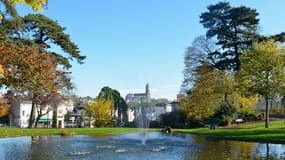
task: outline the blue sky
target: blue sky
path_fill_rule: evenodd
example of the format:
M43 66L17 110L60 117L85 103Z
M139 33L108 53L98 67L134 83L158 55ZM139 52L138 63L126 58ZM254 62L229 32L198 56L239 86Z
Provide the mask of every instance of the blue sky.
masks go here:
M162 98L175 99L183 79L183 59L185 50L191 43L195 37L205 34L205 30L199 22L199 15L206 10L207 5L216 3L219 1L207 0L179 0L175 1L171 0L87 0L81 1L61 0L49 0L48 7L42 13L51 18L58 21L58 23L66 28L66 33L70 34L71 38L79 47L82 54L88 57L83 65L78 65L74 61L72 71L72 79L76 86L76 94L83 96L87 96L96 97L102 87L107 86L119 90L123 97L128 93L143 92L146 83L149 83L151 91L151 96L155 98ZM276 0L272 1L266 0L262 1L258 0L231 0L231 5L236 6L245 5L249 7L254 8L260 13L259 17L260 21L260 30L263 34L268 35L285 31L285 1L281 0ZM18 9L22 15L32 11L27 6L19 5Z

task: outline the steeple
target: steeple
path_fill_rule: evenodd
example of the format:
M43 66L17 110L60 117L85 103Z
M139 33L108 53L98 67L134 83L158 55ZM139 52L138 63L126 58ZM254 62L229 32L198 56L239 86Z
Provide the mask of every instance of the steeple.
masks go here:
M148 82L146 85L146 96L149 100L150 98L150 90Z

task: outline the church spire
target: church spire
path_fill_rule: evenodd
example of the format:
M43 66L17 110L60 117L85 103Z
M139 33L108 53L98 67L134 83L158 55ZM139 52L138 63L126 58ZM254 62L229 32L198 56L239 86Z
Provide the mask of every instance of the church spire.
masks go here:
M146 96L149 100L150 98L150 90L148 82L146 85Z

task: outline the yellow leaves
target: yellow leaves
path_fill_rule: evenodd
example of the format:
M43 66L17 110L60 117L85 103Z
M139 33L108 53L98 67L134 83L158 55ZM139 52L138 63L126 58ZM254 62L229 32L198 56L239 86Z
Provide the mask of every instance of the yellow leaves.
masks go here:
M31 7L32 7L33 10L37 11L41 11L43 10L43 6L46 5L48 0L9 0L11 3L15 5L19 3L23 3Z
M2 69L2 65L0 65L0 76L1 78L4 72L3 67Z
M241 68L237 75L238 79L242 85L245 90L249 90L255 94L259 94L263 96L268 96L272 98L275 94L279 92L285 84L285 72L284 74L285 60L284 62L285 53L284 48L281 47L272 40L270 40L260 43L254 43L253 49L246 51L241 57Z
M218 107L223 98L223 95L230 90L232 90L228 87L232 86L226 81L229 81L228 77L227 77L225 72L216 70L214 70L208 65L203 65L198 68L197 68L196 72L198 73L198 77L192 90L189 96L183 98L181 102L182 110L187 113L187 114L189 118L193 118L197 120L200 120L207 117L212 115L217 107Z
M256 104L257 104L259 100L258 96L254 95L256 96L252 96L246 97L241 95L237 92L230 95L230 98L232 102L233 107L237 110L236 111L240 113L249 114L254 112L256 108Z
M114 102L111 100L100 99L96 99L96 100L97 101L93 102L86 107L86 113L94 119L94 122L93 122L96 127L103 127L110 126L112 122L112 114L114 114L113 111L113 106Z
M248 98L244 97L240 97L239 100L241 105L239 109L240 112L243 113L248 113L246 114L252 113L254 112L256 108L256 104L258 103L259 99L257 96L253 96Z

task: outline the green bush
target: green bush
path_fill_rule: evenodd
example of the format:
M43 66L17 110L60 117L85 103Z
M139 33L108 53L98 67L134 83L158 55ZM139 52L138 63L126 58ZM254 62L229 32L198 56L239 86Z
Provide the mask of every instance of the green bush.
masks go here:
M174 111L172 112L166 113L161 115L160 118L162 126L171 126L173 128L185 128L186 119L187 119L185 114L183 112L179 111Z
M219 108L215 111L214 115L211 117L209 118L215 118L219 120L220 122L219 126L220 125L222 126L226 126L230 124L231 124L234 119L234 117L235 109L229 106L225 103L222 103Z
M75 132L71 131L70 131L65 130L61 132L61 136L74 136L75 134Z

